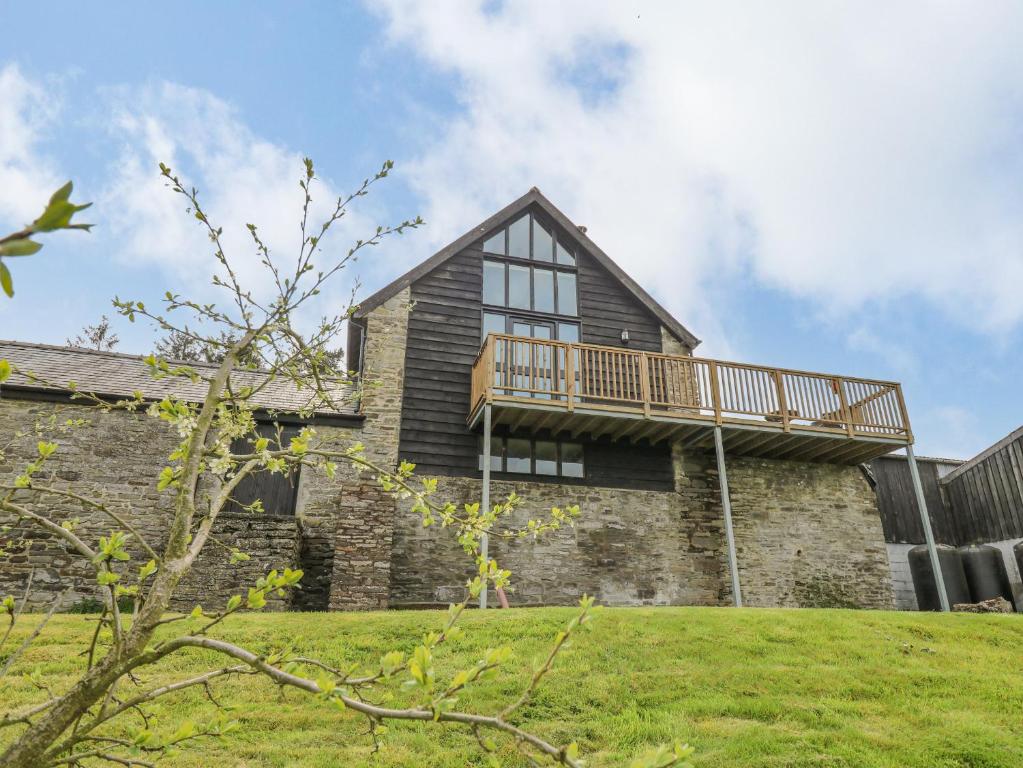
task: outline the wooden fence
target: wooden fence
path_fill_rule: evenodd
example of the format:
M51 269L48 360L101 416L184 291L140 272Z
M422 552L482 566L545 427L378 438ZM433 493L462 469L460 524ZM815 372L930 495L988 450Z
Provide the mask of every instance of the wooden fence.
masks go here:
M979 543L1023 537L1023 427L958 468L942 479L946 500L954 513L960 543Z
M956 546L1023 538L1023 427L969 461L958 462L936 459L918 458L918 465L935 536L938 542ZM907 463L903 457L893 456L875 459L871 464L886 541L892 543L923 543L924 539Z

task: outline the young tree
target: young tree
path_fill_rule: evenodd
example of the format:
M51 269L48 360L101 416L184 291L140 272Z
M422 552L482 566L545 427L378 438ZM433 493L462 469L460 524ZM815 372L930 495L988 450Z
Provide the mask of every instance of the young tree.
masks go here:
M118 336L112 331L110 321L106 315L102 315L100 321L94 325L87 325L83 327L82 332L73 339L69 338L65 341L68 346L91 349L99 351L112 351L119 342Z
M59 448L57 442L40 440L36 456L9 485L0 485L0 512L58 538L92 567L104 608L85 654L86 668L71 686L34 706L0 717L0 727L20 729L0 758L4 768L99 764L150 765L171 746L196 738L221 734L229 725L218 720L199 727L185 726L169 737L152 731L145 710L156 699L227 677L253 674L334 702L340 709L366 718L375 739L389 720L408 720L460 724L477 735L481 750L493 750L487 732L510 739L529 761L581 766L575 744L555 745L514 724L516 712L525 707L573 632L590 618L591 599L583 598L580 612L554 640L549 656L517 696L493 716L458 709L458 692L498 669L511 649L489 649L474 666L439 680L433 658L459 630L457 623L468 602L489 585L503 587L510 573L480 556L480 536L546 535L573 521L579 508L557 509L519 529L505 526L519 499L514 496L488 510L436 501L436 480L413 478L413 465L377 466L358 445L333 446L307 427L287 443L257 433L253 413L258 395L269 383L284 379L310 395L302 413L338 406L335 365L328 351L353 308L322 320L307 334L295 326L295 314L359 253L423 223L419 218L377 229L336 257L324 248L327 232L372 185L389 175L390 161L353 193L337 200L332 214L315 229L308 226L314 165L307 159L301 185L304 195L300 250L287 269L263 242L255 226L248 225L256 250L274 288L271 300L261 300L241 284L221 244L222 232L201 208L198 195L162 164L160 171L209 236L219 269L212 281L229 296L229 305L205 304L168 292L163 313L151 311L142 301L114 301L127 319L148 318L178 342L190 341L219 361L214 369L170 362L154 354L144 360L154 377L203 382L205 395L200 403L169 397L148 405L141 394L114 404L80 391L75 396L99 408L144 412L177 432L181 441L153 481L174 503L166 539L151 543L114 505L45 479L45 466ZM284 637L278 650L265 655L217 636L224 622L240 610L262 608L268 596L297 587L301 571L273 571L213 611L197 607L187 616L168 611L175 590L210 540L215 522L241 481L256 472L288 472L296 468L334 475L341 461L372 474L386 492L410 501L425 523L449 526L478 566L461 603L451 606L441 629L422 638L410 656L390 651L371 670L339 670L289 649ZM222 655L224 664L165 686L126 689L118 684L171 657L198 648ZM47 501L71 501L110 520L111 534L87 542L70 523L51 518ZM635 765L662 767L681 763L691 750L678 744L646 756ZM413 693L408 706L378 706L380 690L399 685ZM115 726L126 717L139 720L129 739ZM3 603L12 627L19 614L13 597ZM0 381L12 373L12 365L0 360ZM132 563L132 547L144 553L142 563ZM248 450L231 450L247 440ZM184 314L192 324L173 319Z

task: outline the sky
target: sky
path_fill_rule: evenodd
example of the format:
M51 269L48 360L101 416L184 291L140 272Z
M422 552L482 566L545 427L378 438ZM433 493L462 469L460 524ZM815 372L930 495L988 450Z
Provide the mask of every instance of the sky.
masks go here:
M156 302L167 289L212 301L210 244L158 175L164 161L196 188L214 220L224 227L226 250L255 291L268 287L243 225L255 222L276 253L293 253L298 240L301 158L316 162L315 215L391 158L396 168L345 220L328 246L338 253L379 225L422 215L428 225L373 250L318 299L319 313L344 308L353 289L365 297L535 185L701 339L698 355L903 382L919 454L968 458L1022 424L1023 323L1023 5L1016 3L763 3L410 1L150 4L119 2L65 6L0 0L0 27L32 32L5 36L0 52L0 233L16 229L38 215L50 193L70 178L94 231L54 233L35 257L10 260L17 296L0 299L0 337L60 344L107 313L113 296ZM152 327L115 318L121 351L148 352L156 336Z

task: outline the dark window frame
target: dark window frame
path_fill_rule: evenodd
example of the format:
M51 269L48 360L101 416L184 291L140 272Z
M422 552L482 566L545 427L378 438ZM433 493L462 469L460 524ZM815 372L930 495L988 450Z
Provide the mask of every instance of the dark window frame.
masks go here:
M504 475L520 476L527 475L533 477L567 479L573 481L588 480L585 444L582 440L563 440L550 437L524 437L513 435L491 435L491 472L498 472ZM529 442L530 448L530 468L528 472L521 472L509 471L507 467L508 456L507 445L509 440L524 440ZM536 469L536 445L537 441L542 442L554 443L556 452L556 474L537 474ZM582 460L582 475L565 475L563 468L563 447L566 444L578 445ZM478 440L476 468L479 473L483 471L483 436L479 435ZM493 468L493 462L500 457L500 469ZM495 451L495 441L499 441L500 447L499 451Z
M485 315L499 315L503 317L505 322L504 331L497 332L513 335L513 327L515 322L535 324L542 323L550 325L553 331L552 340L557 341L563 341L560 337L561 326L572 326L576 328L578 340L564 343L581 343L582 333L582 324L579 320L570 319L566 320L564 316L541 313L528 312L490 305L483 305L480 316L481 343L486 340L485 323Z
M503 281L503 304L499 305L483 303L487 307L499 307L505 310L532 313L549 317L580 318L579 310L580 304L578 268L563 268L557 265L546 266L534 264L530 261L508 257L500 257L486 253L483 258L483 274L486 274L487 263L502 265L504 274ZM529 269L529 308L510 306L510 266L523 267ZM547 312L536 309L535 274L537 270L552 272L554 312ZM572 274L575 279L575 314L560 313L560 283L558 273ZM485 294L481 283L481 302Z
M578 268L579 254L579 248L571 237L563 237L561 229L552 221L548 220L546 216L537 216L535 211L530 210L503 225L499 232L492 231L489 235L480 239L478 246L481 252L489 256L495 256L517 262L542 263L574 270ZM509 255L509 228L523 218L528 218L529 256L525 258ZM534 222L550 233L552 241L552 252L550 262L535 258L534 237ZM504 243L503 252L499 253L488 251L484 248L484 244L499 234L502 234ZM571 264L558 261L558 244L573 258Z

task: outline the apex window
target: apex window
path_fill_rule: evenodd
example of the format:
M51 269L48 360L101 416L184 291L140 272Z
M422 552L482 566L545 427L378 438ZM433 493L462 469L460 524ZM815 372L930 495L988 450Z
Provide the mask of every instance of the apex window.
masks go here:
M554 234L553 230L529 213L524 215L508 226L490 236L483 244L483 252L520 259L526 259L569 266L576 266L576 260L573 246Z
M485 259L483 267L483 301L485 305L547 314L578 316L577 278L575 272L563 271L550 268Z

